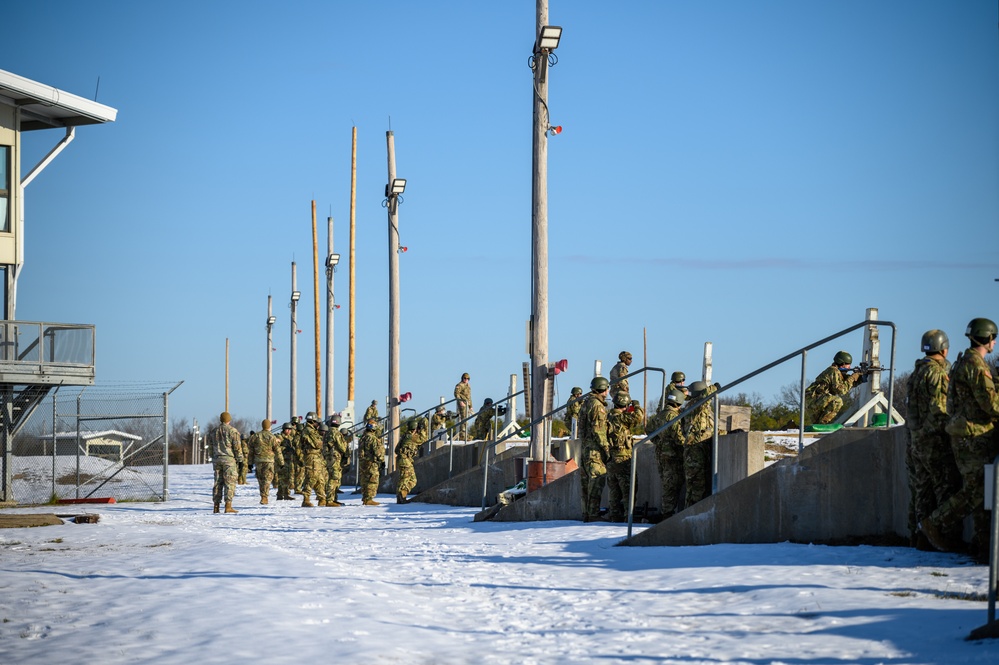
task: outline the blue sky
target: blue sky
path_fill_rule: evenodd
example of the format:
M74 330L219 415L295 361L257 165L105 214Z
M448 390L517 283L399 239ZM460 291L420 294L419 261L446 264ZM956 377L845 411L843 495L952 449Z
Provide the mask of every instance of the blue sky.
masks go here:
M91 99L118 108L117 122L79 130L75 141L26 190L26 264L19 283L18 319L96 324L98 382L185 381L171 399L171 416L214 420L224 403L225 339L230 338L230 411L257 420L265 413L266 295L275 297L274 408L277 419L288 417L290 272L295 259L303 305L299 312L298 412L314 408L311 199L317 202L322 255L328 214L335 218L335 251L347 254L352 126L358 131L356 401L360 406L387 393L387 218L382 203L387 173L385 131L394 131L398 176L409 179L401 214L401 384L421 409L450 394L462 371L471 373L475 401L504 394L511 374L520 374L530 307L531 71L535 2L500 2L171 2L20 3L6 9L0 68ZM961 349L965 323L975 316L998 318L999 22L996 2L608 2L551 0L549 21L565 28L548 91L552 120L565 130L549 141L550 357L569 359L569 371L557 380L560 402L574 385L586 386L598 358L606 373L624 348L642 360L643 329L647 329L649 364L699 375L704 341L714 343L714 378L723 383L861 320L868 306L899 326L898 368L910 370L922 331L940 326ZM345 406L347 361L347 262L336 275L335 408ZM22 168L26 171L62 137L57 129L26 136ZM744 385L768 398L801 372L795 363ZM840 347L860 354L860 332L811 355L808 375L814 377Z

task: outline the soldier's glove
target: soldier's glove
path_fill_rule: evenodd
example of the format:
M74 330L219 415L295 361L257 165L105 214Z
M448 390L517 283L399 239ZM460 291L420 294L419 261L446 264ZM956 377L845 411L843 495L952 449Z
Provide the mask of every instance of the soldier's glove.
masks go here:
M859 384L863 384L867 382L868 380L868 374L863 372L857 382Z

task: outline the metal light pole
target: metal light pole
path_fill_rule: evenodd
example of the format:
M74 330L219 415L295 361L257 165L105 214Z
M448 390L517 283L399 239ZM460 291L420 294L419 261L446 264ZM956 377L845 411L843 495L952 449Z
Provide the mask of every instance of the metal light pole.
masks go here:
M266 419L273 422L272 415L272 395L273 361L272 357L273 347L273 342L272 331L276 318L272 314L272 296L268 294L267 305L267 310L268 316L266 321L267 343L266 378L267 383L266 390Z
M400 196L405 189L406 180L396 178L394 135L392 131L387 131L388 181L385 194L388 213L389 288L389 362L387 419L388 445L386 464L389 474L394 470L395 447L398 436L400 383L399 374L399 362L400 334L399 329L400 307L399 284L399 252L398 207Z
M292 265L292 289L290 307L291 311L290 324L290 342L291 346L290 355L290 420L294 421L297 414L297 304L302 294L297 289L297 281L296 264L293 260Z
M334 294L334 275L340 256L333 251L334 246L333 233L334 227L332 215L328 219L328 234L326 266L326 284L327 288L326 301L326 361L325 365L326 379L326 386L325 399L327 417L335 412L334 404L334 309L338 307L335 303Z
M536 39L531 60L533 71L533 156L532 205L532 281L531 324L531 417L536 418L545 412L548 375L548 250L547 167L547 137L551 126L547 107L548 90L547 73L552 52L557 47L561 32L561 27L548 25L548 0L536 0ZM549 430L546 422L542 427L532 427L530 457L535 460L544 460L547 448Z

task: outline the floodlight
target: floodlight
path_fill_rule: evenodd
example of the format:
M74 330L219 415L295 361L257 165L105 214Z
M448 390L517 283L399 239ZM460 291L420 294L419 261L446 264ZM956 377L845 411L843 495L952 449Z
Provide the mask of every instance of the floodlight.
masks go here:
M301 292L299 291L293 291L291 295L291 301L293 302L297 302L299 301L301 296Z
M559 26L543 26L537 40L537 50L549 52L555 50L558 46L563 28Z
M406 187L406 179L396 178L391 181L390 187L390 195L399 195L403 193Z
M274 316L269 316L267 320L267 325L273 325L276 321L276 317Z
M338 263L340 259L340 254L336 253L331 253L328 257L326 263L327 267L335 267Z

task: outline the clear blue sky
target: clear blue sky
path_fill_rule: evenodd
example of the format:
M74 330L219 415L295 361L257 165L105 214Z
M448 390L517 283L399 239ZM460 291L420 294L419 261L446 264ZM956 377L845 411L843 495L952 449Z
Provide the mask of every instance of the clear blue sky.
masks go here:
M274 408L279 420L288 417L290 263L296 259L301 292L298 412L314 408L310 200L317 200L322 255L327 214L335 217L335 249L347 254L351 126L358 130L356 403L387 395L387 223L382 201L387 176L385 131L394 130L398 175L410 181L400 210L402 298L401 386L421 409L447 395L463 371L471 373L475 402L502 395L523 361L530 305L531 73L527 64L534 35L534 0L498 2L23 2L5 8L0 68L91 99L119 109L117 123L87 128L26 191L26 264L19 284L18 319L97 324L99 382L184 380L171 402L171 416L214 420L224 404L224 339L230 338L230 411L256 420L264 415L267 294L276 301ZM899 325L899 369L910 370L924 329L942 327L960 349L967 320L980 315L998 319L999 267L999 17L996 2L627 2L550 0L550 22L565 27L550 85L551 118L565 130L549 143L550 356L569 359L569 373L558 378L559 399L590 380L595 358L609 371L621 349L632 350L640 367L644 327L648 332L649 363L698 377L704 341L714 343L715 379L723 383L863 319L867 306ZM347 400L347 268L337 272L336 409ZM62 137L57 129L30 134L21 168L27 170ZM801 371L793 365L745 385L769 398ZM860 354L860 332L811 355L808 376L814 377L840 347Z

